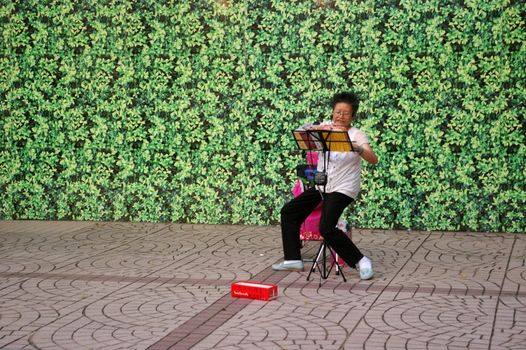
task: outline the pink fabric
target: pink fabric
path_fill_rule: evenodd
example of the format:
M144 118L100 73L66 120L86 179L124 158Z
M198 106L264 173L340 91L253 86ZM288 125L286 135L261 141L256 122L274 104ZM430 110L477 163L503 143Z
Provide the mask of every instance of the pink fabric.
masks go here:
M317 166L318 160L318 156L319 156L317 152L307 152L307 163L312 166Z
M322 208L323 203L320 203L307 218L303 223L300 228L300 240L323 240L323 238L319 232L319 224L321 216Z
M295 198L299 196L300 194L304 192L304 186L301 180L299 178L296 182L295 186L293 188L292 193L294 197Z
M323 203L320 203L314 210L307 218L301 226L300 231L300 240L323 240L319 232L319 221L321 217L321 210ZM298 197L302 193L304 192L304 185L300 179L298 179L292 191L294 197Z

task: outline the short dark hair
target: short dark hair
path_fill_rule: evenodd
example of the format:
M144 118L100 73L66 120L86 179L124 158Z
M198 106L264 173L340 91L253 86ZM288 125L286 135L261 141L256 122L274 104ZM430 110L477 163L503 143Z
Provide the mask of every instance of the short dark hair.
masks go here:
M334 95L331 102L332 107L333 111L335 106L338 103L346 103L351 105L352 107L352 118L354 119L358 110L360 101L359 102L359 98L355 93L347 92L341 92L343 93L338 93Z

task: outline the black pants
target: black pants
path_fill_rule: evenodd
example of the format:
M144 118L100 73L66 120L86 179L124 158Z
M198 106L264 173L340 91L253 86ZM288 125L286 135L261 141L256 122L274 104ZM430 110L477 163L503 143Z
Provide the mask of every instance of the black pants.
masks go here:
M323 195L323 205L319 229L320 233L327 241L330 246L349 266L354 267L363 256L363 255L347 235L336 227L339 219L343 211L354 199L337 192L333 193L327 193ZM301 260L300 226L322 200L320 192L314 188L311 188L289 202L285 204L281 211L281 224L284 255L284 260Z

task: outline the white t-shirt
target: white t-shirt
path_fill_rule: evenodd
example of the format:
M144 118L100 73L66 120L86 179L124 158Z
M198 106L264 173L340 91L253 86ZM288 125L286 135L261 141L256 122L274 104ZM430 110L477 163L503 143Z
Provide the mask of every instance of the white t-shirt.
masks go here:
M360 191L361 169L361 156L356 152L330 152L328 162L328 166L326 170L328 181L325 186L316 186L316 188L327 193L338 192L346 195L356 200ZM348 130L349 137L351 141L360 146L369 142L367 135L357 128L353 127ZM324 171L324 154L320 151L317 168L318 171Z

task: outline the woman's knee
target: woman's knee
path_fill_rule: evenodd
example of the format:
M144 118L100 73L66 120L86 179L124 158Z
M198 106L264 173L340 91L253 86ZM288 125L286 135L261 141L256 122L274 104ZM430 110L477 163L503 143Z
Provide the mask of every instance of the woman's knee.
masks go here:
M334 234L334 231L335 227L331 227L328 225L324 224L320 222L319 229L319 231L322 236L326 238L329 236Z
M282 207L280 212L281 222L288 222L295 221L297 214L297 213L292 207L289 202Z
M290 202L288 202L282 207L280 212L281 218L286 217L291 214L290 206Z

